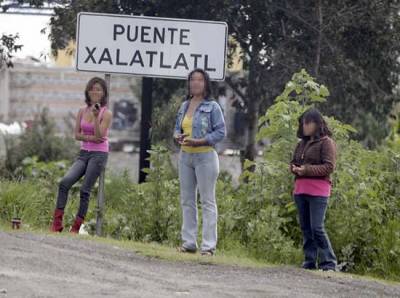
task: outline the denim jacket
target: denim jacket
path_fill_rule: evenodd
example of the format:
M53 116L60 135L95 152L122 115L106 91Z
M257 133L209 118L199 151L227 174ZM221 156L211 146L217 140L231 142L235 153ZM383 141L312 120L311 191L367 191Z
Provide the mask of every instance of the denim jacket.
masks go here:
M222 111L218 103L214 101L210 100L204 100L197 108L194 113L193 117L192 138L197 139L205 138L210 146L213 146L217 143L221 141L225 137L226 133L225 123ZM183 102L177 114L174 135L177 135L183 133L182 126L182 122L187 110L189 106L189 99L188 101Z

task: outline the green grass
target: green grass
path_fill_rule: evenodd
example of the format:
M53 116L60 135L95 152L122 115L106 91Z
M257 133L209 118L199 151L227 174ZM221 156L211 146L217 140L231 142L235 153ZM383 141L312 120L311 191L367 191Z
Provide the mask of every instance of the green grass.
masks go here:
M224 265L231 265L243 267L259 268L274 267L278 265L269 264L243 256L245 253L238 251L218 251L216 255L212 257L205 257L200 255L199 253L193 254L178 253L175 247L166 246L156 243L148 243L129 241L124 240L120 241L108 238L89 237L89 240L93 240L99 242L116 246L133 251L141 255L153 258L157 258L175 262L191 262L203 264ZM87 235L84 239L88 239Z

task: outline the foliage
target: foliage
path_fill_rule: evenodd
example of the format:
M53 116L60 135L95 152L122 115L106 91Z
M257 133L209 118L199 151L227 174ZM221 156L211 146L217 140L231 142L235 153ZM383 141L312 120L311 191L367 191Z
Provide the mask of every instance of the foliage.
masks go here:
M57 135L54 120L50 118L47 109L43 109L40 114L36 114L31 127L27 128L23 134L17 138L11 137L6 138L7 155L6 168L7 172L2 175L14 175L19 175L20 167L23 160L28 157L36 156L38 161L45 161L43 162L59 160L72 160L78 150L75 140L70 137Z
M175 146L172 136L172 133L174 130L176 118L176 114L183 100L183 96L175 95L168 101L162 102L159 106L155 107L154 112L152 124L152 143L159 144L163 144L169 148L174 148Z
M349 135L354 129L332 118L327 117L328 124L332 130L338 149L337 168L333 177L333 190L327 217L327 229L338 257L342 270L346 271L365 272L392 277L399 273L400 267L392 266L383 274L382 267L387 268L389 256L398 256L398 241L388 241L389 235L396 236L393 227L399 224L400 204L400 191L398 187L400 180L400 156L389 149L384 147L377 150L367 150L360 144L350 139ZM292 177L288 178L288 172L287 165L294 147L297 140L295 135L299 116L306 109L320 102L324 102L326 97L329 93L325 86L317 84L306 72L303 71L294 75L282 94L276 98L276 102L261 119L261 127L258 137L269 137L272 141L272 145L266 148L263 163L257 163L257 173L244 172L249 175L253 184L252 189L257 193L267 193L273 204L279 206L280 212L285 219L289 218L293 209L293 201L290 195L292 191ZM297 239L297 246L301 243L298 238L299 232L296 228L295 221L293 216L284 229L286 235L293 239ZM263 179L263 187L254 189L259 179Z
M107 196L106 203L105 232L109 235L118 238L146 241L155 241L163 243L177 244L179 240L180 228L179 189L179 184L176 171L171 162L169 152L165 147L159 146L154 146L150 152L151 153L150 160L152 167L145 170L148 174L146 182L141 184L132 184L129 177L126 173L121 176L112 177L106 180L106 192Z
M17 41L19 37L18 34L14 35L10 34L2 34L0 38L0 69L2 68L4 64L8 67L12 67L13 65L12 61L13 55L17 51L21 50L22 46L22 45L18 44Z
M398 102L394 107L391 112L389 116L389 123L391 127L391 130L389 135L388 136L386 141L388 146L397 152L400 153L400 102Z
M288 163L297 140L296 133L299 115L310 107L324 105L329 94L328 89L314 80L305 70L293 75L280 96L260 120L259 138L268 137L271 141L260 160L246 162L245 167L254 171L244 170L239 186L234 186L228 173L221 173L217 183L218 220L218 249L244 252L249 256L274 263L299 264L302 258L302 240L297 218L297 210L292 198L293 178L288 169ZM332 177L333 187L326 219L326 227L342 271L374 275L395 280L400 280L400 187L400 154L387 145L374 150L368 150L348 136L355 129L331 117L326 117L338 147L337 169ZM114 238L147 241L155 241L169 245L177 245L180 239L181 213L179 202L179 184L175 165L171 160L170 151L163 146L153 146L150 157L152 167L148 170L148 180L142 184L132 184L127 174L106 177L106 208L104 230L106 235ZM57 182L61 175L62 168L60 163L43 163L32 157L23 163L24 181L0 181L0 219L9 220L16 206L22 216L23 223L46 229L50 221L57 189ZM77 208L79 184L70 191L70 202L67 209L67 225L71 223ZM91 202L87 222L92 233L95 221L96 202Z

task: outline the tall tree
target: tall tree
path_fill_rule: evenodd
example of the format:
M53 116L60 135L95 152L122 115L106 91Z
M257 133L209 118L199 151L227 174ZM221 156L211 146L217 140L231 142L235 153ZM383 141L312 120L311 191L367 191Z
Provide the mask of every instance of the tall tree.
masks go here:
M248 135L244 157L251 160L255 159L255 138L258 122L258 115L264 112L294 72L304 68L332 91L328 104L321 106L325 113L335 116L341 120L355 125L359 130L358 138L366 140L367 144L373 146L377 139L385 137L382 127L397 95L395 87L398 83L400 34L399 0L362 0L358 1L346 0L331 1L325 0L247 0L225 1L221 0L209 1L148 0L118 1L82 0L84 1L71 1L65 6L55 10L56 14L51 21L51 38L54 50L65 47L70 39L75 37L76 14L80 11L89 11L151 15L163 17L175 17L220 20L228 22L230 34L235 42L231 44L231 50L236 46L240 47L244 70L241 76L228 77L227 81L245 101L247 108Z
M325 112L355 126L359 132L356 137L370 146L376 146L386 135L385 127L386 118L393 104L399 97L395 88L398 83L399 65L400 27L399 0L382 1L378 0L351 1L347 0L334 1L322 0L309 1L287 0L248 1L240 0L230 6L224 13L228 21L232 36L241 49L245 72L240 79L228 78L227 82L244 98L248 108L248 119L249 131L245 155L247 159L254 160L254 136L257 129L258 113L263 113L283 87L284 82L289 79L291 74L304 68L332 91L328 104L319 107Z

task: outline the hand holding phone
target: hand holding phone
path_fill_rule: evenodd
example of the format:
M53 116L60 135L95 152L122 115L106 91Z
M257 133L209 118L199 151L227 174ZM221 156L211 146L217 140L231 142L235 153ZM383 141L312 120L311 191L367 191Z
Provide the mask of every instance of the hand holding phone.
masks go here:
M93 115L97 118L99 114L100 110L100 105L101 104L97 103L93 105L92 111Z
M292 167L292 171L298 175L300 176L304 176L305 172L305 167L306 166L302 165L293 164Z
M175 140L181 145L183 144L184 140L188 135L186 134L179 134L175 136Z

